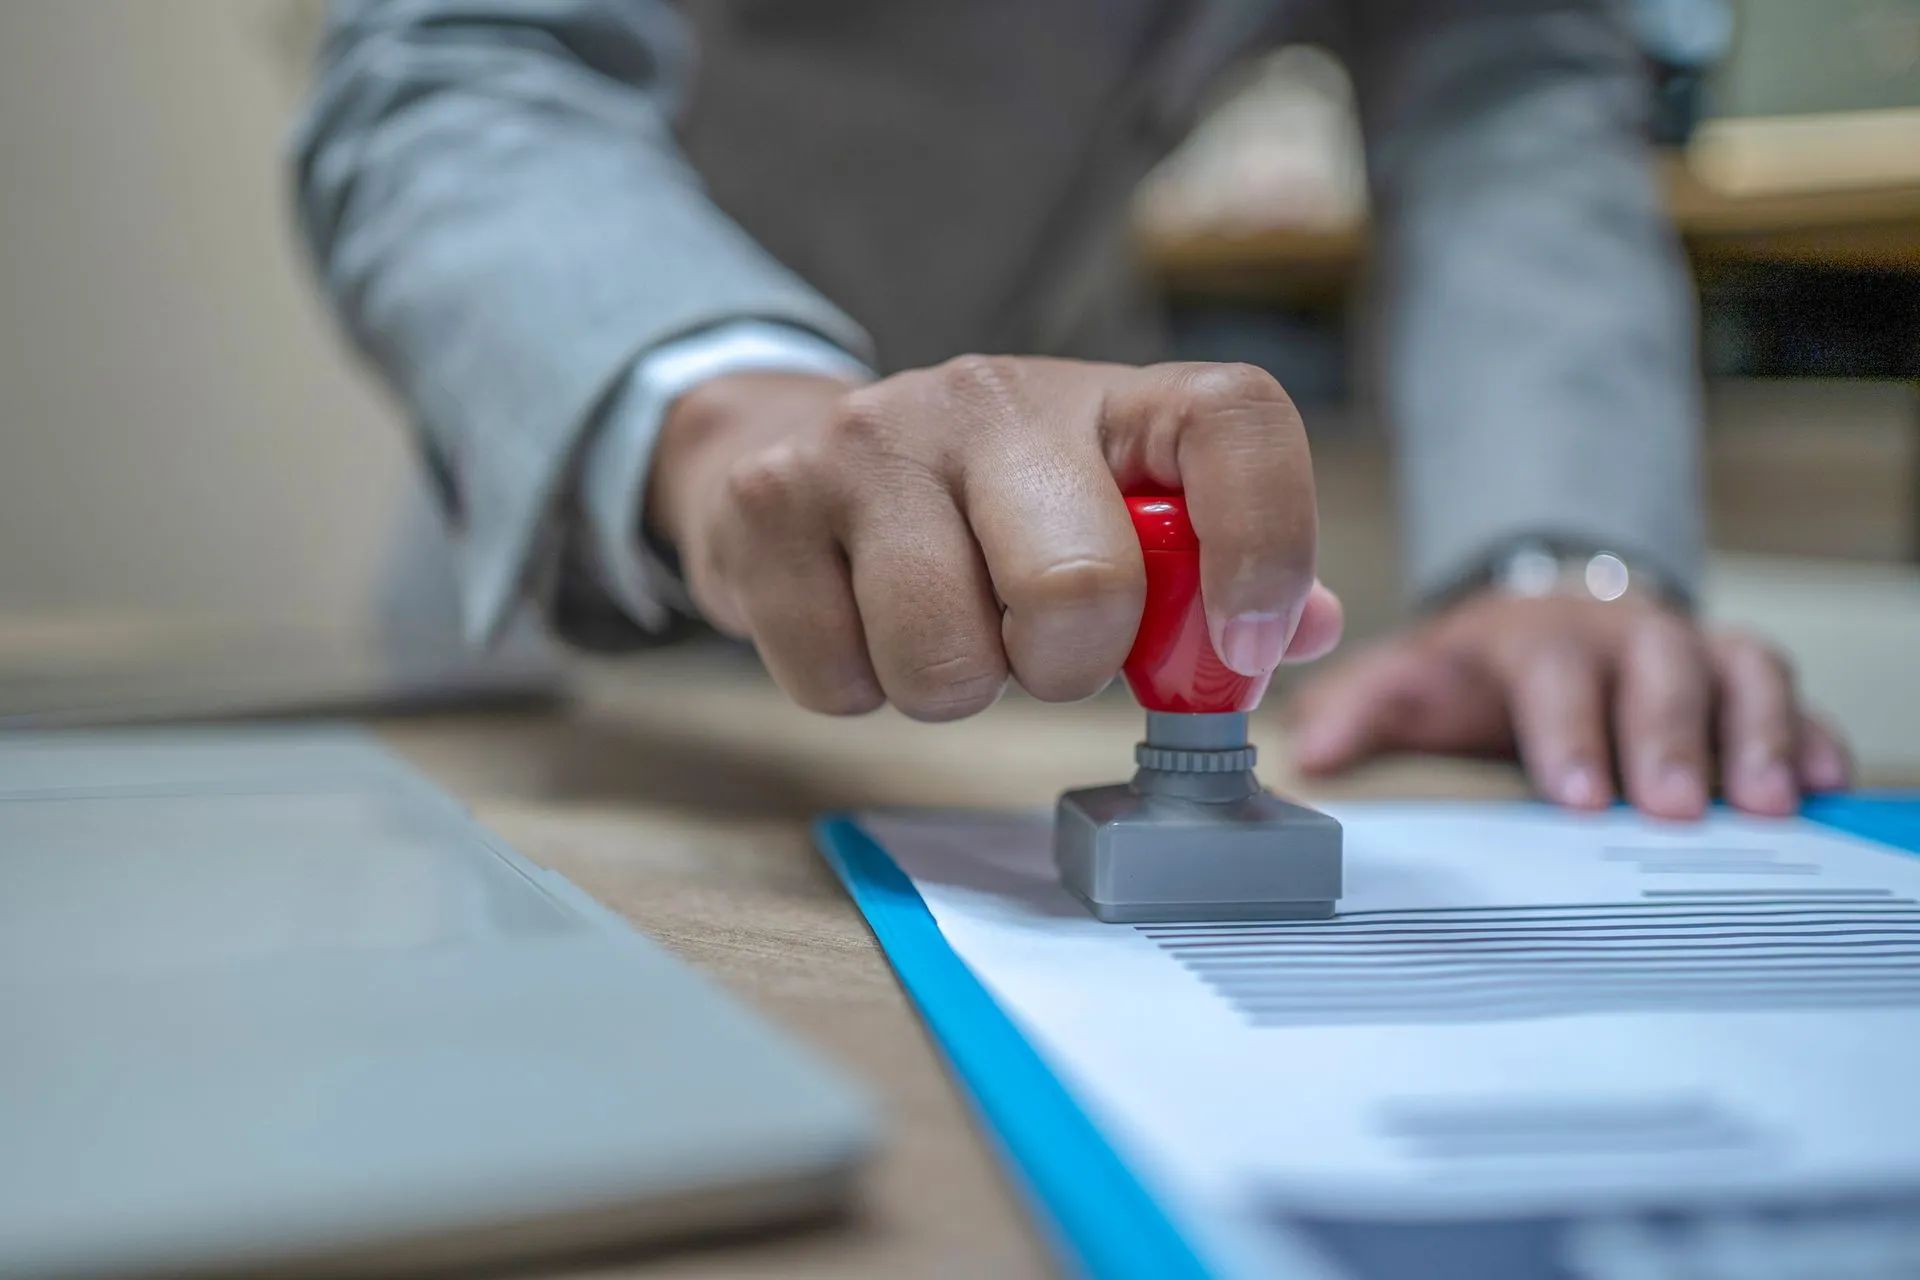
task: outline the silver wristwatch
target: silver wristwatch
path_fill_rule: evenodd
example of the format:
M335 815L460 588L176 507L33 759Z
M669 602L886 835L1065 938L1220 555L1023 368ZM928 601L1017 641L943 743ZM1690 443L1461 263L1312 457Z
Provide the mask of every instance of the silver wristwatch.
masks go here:
M1535 598L1554 597L1586 598L1610 603L1633 594L1650 595L1672 606L1683 609L1690 606L1686 596L1660 574L1632 563L1613 550L1531 540L1514 544L1491 558L1479 584L1511 596Z

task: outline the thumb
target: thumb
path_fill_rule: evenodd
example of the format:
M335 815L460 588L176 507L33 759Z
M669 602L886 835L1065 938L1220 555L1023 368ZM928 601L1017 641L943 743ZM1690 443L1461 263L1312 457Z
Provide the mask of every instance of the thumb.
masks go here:
M1317 677L1301 692L1290 709L1294 763L1303 773L1321 775L1342 771L1388 747L1392 736L1392 704L1406 677L1398 670L1407 664L1392 651L1375 648Z
M1397 751L1488 753L1511 749L1503 693L1483 666L1438 649L1419 636L1410 634L1386 642L1325 674L1301 693L1296 712L1296 763L1304 773L1324 774L1352 767L1370 758Z
M1325 656L1337 646L1344 628L1344 610L1338 596L1316 579L1309 593L1297 626L1284 654L1284 661L1290 663L1310 662Z

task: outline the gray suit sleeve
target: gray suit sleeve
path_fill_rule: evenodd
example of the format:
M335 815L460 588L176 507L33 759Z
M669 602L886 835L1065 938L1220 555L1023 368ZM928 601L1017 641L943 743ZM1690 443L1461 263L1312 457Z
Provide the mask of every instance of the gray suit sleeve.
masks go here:
M670 113L687 55L678 19L664 3L611 0L362 0L333 5L315 95L294 140L300 221L330 298L356 344L377 364L409 409L456 532L466 628L478 640L495 634L527 587L540 551L558 544L552 531L584 433L637 355L663 342L723 321L757 317L803 327L858 353L868 345L855 325L761 250L710 203L672 140Z
M1684 592L1696 586L1703 541L1698 474L1699 407L1692 296L1673 234L1664 217L1643 131L1647 97L1640 60L1620 15L1601 0L1376 0L1363 8L1354 61L1367 133L1377 227L1375 334L1385 409L1397 432L1410 585L1418 597L1433 599L1480 566L1503 543L1534 536L1603 546L1651 567Z

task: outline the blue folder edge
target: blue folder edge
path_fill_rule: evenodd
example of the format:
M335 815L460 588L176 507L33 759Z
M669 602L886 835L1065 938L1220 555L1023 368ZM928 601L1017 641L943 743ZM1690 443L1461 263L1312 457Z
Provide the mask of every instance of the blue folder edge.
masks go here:
M1059 1259L1074 1272L1103 1280L1172 1280L1213 1274L1182 1233L945 939L917 890L888 854L849 814L826 814L814 821L815 842L840 876L1000 1150ZM1920 854L1920 795L1860 794L1811 798L1802 814L1812 821L1913 854Z

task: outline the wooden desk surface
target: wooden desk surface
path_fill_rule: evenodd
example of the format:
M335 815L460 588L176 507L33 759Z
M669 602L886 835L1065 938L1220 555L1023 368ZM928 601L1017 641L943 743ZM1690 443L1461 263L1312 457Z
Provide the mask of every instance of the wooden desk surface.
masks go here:
M1668 209L1697 269L1706 270L1753 264L1806 265L1912 272L1920 269L1920 182L1905 179L1885 186L1733 196L1707 187L1677 156L1666 156L1660 163ZM1319 228L1276 226L1224 230L1143 228L1138 249L1152 274L1173 293L1190 297L1322 303L1342 296L1367 252L1367 227L1356 225Z
M819 718L786 706L746 658L715 651L673 650L587 671L572 704L529 711L397 718L374 722L383 738L474 808L481 820L532 859L558 870L865 1083L884 1108L886 1143L852 1220L808 1231L568 1269L566 1276L731 1277L1033 1276L1050 1274L1049 1261L861 918L809 841L807 819L824 809L879 805L1046 806L1063 787L1126 776L1141 713L1121 694L1066 708L1011 697L986 715L957 725L918 726L888 711L852 723ZM1321 794L1520 794L1516 774L1500 766L1425 762L1381 769ZM1270 718L1255 727L1266 781L1287 787L1276 726Z

